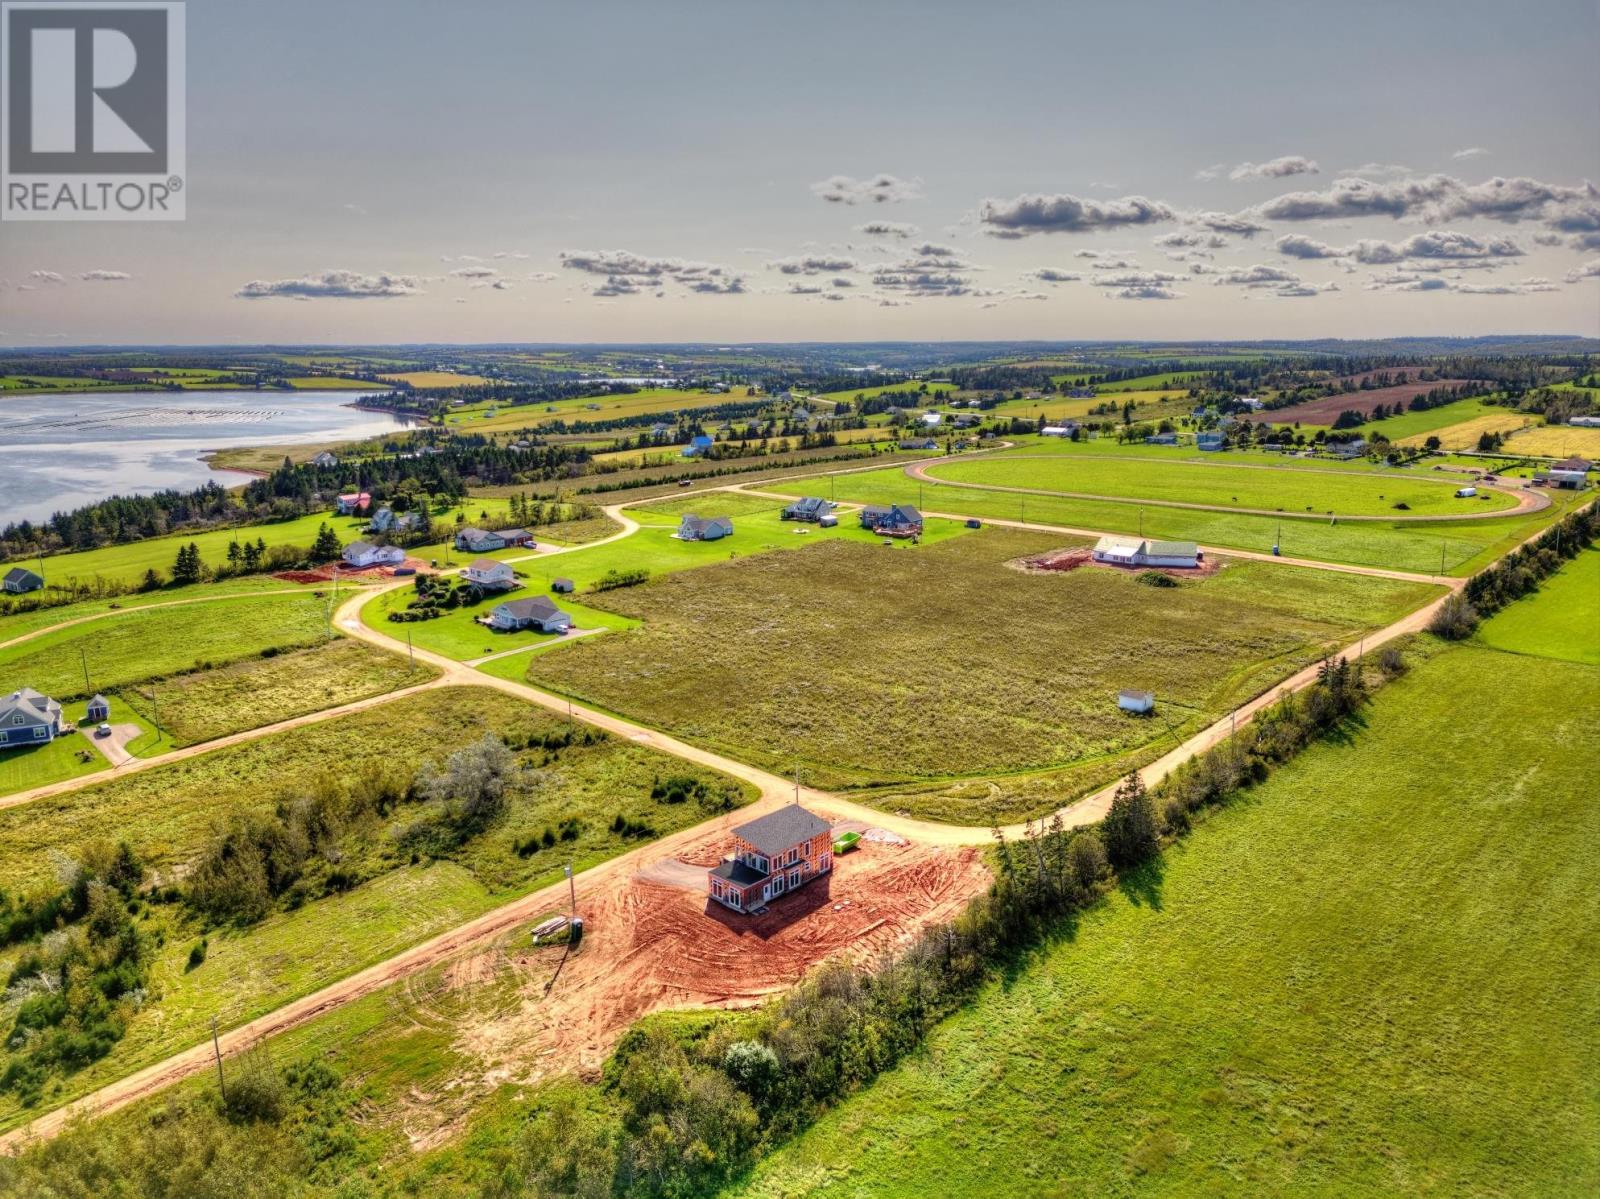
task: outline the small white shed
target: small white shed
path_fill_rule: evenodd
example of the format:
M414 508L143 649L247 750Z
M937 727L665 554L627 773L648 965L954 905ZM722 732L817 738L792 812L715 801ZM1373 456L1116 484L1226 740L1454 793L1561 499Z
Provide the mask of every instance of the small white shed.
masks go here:
M1121 710L1142 715L1151 713L1155 705L1155 697L1153 692L1145 690L1124 690L1119 691L1118 700L1118 705Z

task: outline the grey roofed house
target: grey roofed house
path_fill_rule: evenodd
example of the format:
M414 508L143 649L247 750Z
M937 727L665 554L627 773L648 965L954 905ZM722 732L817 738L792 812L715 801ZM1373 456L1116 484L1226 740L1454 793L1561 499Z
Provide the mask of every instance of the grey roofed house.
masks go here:
M109 702L102 694L96 693L88 702L86 706L86 718L92 721L104 721L109 715Z
M737 858L722 862L710 871L713 876L727 880L739 887L746 887L760 882L769 876Z
M480 552L505 548L505 541L499 534L470 527L460 530L457 534L455 540L458 549Z
M56 701L30 688L22 687L0 700L0 745L15 745L32 744L51 740L63 730L61 705Z
M684 515L680 521L679 533L680 539L695 540L716 540L732 534L734 530L731 519L727 517L704 518L693 515Z
M20 566L11 568L3 578L3 590L14 593L22 593L40 589L44 586L44 578L36 572Z
M734 834L763 854L777 855L812 837L831 832L831 824L796 804L790 804L778 810L734 829Z
M805 497L787 506L782 513L783 520L817 521L835 506L829 501L818 497Z
M509 601L498 605L490 614L490 623L500 627L520 628L533 625L546 632L570 627L572 618L545 595Z

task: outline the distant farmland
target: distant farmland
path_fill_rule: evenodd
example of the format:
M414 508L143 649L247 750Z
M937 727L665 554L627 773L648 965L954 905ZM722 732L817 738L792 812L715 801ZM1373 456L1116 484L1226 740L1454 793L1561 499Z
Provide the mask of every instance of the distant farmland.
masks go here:
M1266 412L1261 415L1273 423L1301 423L1315 425L1332 425L1339 415L1346 410L1357 410L1367 417L1379 403L1389 410L1398 402L1403 408L1414 398L1439 388L1463 386L1473 381L1464 379L1443 379L1420 383L1410 383L1378 389L1345 393Z

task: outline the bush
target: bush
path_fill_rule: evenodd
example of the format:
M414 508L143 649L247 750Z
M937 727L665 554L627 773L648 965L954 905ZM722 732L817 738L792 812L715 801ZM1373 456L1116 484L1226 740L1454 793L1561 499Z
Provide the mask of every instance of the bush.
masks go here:
M207 940L203 938L193 945L187 959L186 971L191 971L195 969L205 961L207 953Z
M1136 581L1145 586L1157 588L1175 588L1180 586L1178 580L1163 572L1155 570L1145 570L1136 577Z
M1479 617L1473 605L1461 593L1453 593L1441 604L1428 625L1428 632L1447 640L1461 640L1471 635L1478 625Z
M257 1049L237 1058L231 1075L225 1068L225 1112L235 1123L275 1123L282 1119L286 1108L287 1090L283 1081L263 1050Z

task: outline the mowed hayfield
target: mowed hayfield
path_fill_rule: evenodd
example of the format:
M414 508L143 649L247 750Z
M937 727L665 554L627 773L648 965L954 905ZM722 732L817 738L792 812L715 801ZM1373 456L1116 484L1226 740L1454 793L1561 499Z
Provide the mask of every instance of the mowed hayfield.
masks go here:
M1118 757L1204 724L1361 630L1389 622L1438 593L1432 586L1247 562L1232 562L1218 576L1163 590L1142 585L1131 574L1094 566L1066 573L1024 573L1014 562L1064 546L1059 536L991 529L907 553L846 540L816 544L802 553L749 557L596 597L593 601L643 624L623 635L584 640L530 662L530 679L706 746L786 773L800 762L805 780L826 787L866 787L960 776L1010 775L1090 764L1116 772ZM1150 688L1158 694L1159 719L1136 719L1117 710L1119 688ZM997 816L993 802L942 804L945 819L984 822Z
M116 695L151 726L159 725L163 747L181 748L310 713L326 710L432 680L439 672L429 664L410 664L405 656L382 651L364 643L340 637L332 641L267 657L257 656L208 670L178 676L159 683L124 686Z
M920 1052L818 1121L729 1192L754 1199L784 1196L1295 1195L1577 1196L1600 1190L1600 952L1600 910L1594 902L1590 720L1600 701L1600 669L1465 647L1446 650L1382 691L1348 736L1316 746L1221 812L938 1029ZM1529 696L1562 696L1529 720Z
M1538 657L1560 659L1600 666L1600 548L1589 548L1564 565L1557 573L1542 583L1536 601L1514 603L1480 626L1476 639L1492 648Z
M1468 512L1490 512L1515 506L1515 500L1501 493L1485 492L1483 499L1463 500L1453 497L1457 486L1453 481L1416 475L1390 475L1252 466L1055 455L1037 456L1012 453L933 465L927 469L932 477L957 482L1165 502L1259 509L1297 515L1389 516L1398 509L1422 515Z
M1440 430L1485 416L1506 416L1513 411L1478 398L1470 398L1426 410L1410 411L1366 423L1347 431L1363 438L1370 438L1375 434L1381 433L1391 441L1410 445L1413 437L1419 445L1429 434L1436 434ZM1271 413L1262 413L1270 422ZM1533 419L1525 416L1523 420Z
M1506 452L1557 458L1576 456L1592 460L1600 459L1600 429L1561 425L1530 428L1511 437L1506 446Z
M445 371L427 370L418 370L395 373L387 373L379 377L387 382L396 382L406 384L414 388L445 388L469 386L480 386L489 384L494 381L482 376Z
M187 672L258 655L263 651L312 645L328 639L327 602L308 592L293 594L259 594L186 605L138 609L44 633L0 651L0 688L7 692L26 685L63 701L117 689L130 683Z
M539 403L519 405L482 401L451 409L445 419L445 427L475 433L529 429L561 421L570 423L608 421L639 415L687 411L733 403L749 403L761 398L745 396L742 388L723 393L661 388L645 388L630 394L556 400L548 404Z
M863 503L912 503L934 513L1026 521L1078 529L1195 541L1203 545L1269 553L1277 543L1285 556L1421 573L1468 574L1513 548L1583 499L1581 492L1549 493L1556 506L1537 513L1467 521L1425 522L1286 520L1276 516L1180 508L1094 499L1077 499L942 486L910 479L899 467L837 475L834 484L839 499ZM761 485L768 491L797 495L813 483L792 478Z
M592 740L552 750L522 750L501 818L437 857L411 851L397 834L417 813L404 802L371 831L372 843L350 848L347 867L359 857L378 869L374 877L350 889L313 890L301 906L286 905L245 928L210 928L204 964L190 968L187 953L203 931L182 905L146 904L143 927L155 955L145 1001L110 1054L63 1080L44 1105L50 1108L205 1039L213 1015L226 1030L470 919L518 895L560 879L566 863L581 871L641 842L611 827L616 814L664 835L754 797L754 788L598 733ZM0 811L0 885L12 893L55 881L55 849L71 853L97 838L126 839L157 878L178 883L219 822L234 810L266 811L329 780L353 779L378 768L404 776L491 732L519 746L532 737L560 736L567 722L496 691L444 688L398 699L359 713L272 736ZM664 775L705 783L708 799L679 802L652 797L653 786ZM0 1095L0 1130L13 1127L32 1116L9 1093ZM537 847L539 833L570 820L575 832L554 846ZM0 950L0 970L10 971L22 949Z
M1384 430L1394 440L1405 446L1424 446L1430 437L1437 437L1443 450L1476 450L1483 434L1507 435L1526 428L1531 428L1536 422L1535 418L1508 409L1485 406L1481 412L1459 422L1398 438L1394 433ZM1382 422L1365 428L1382 428L1390 422Z

